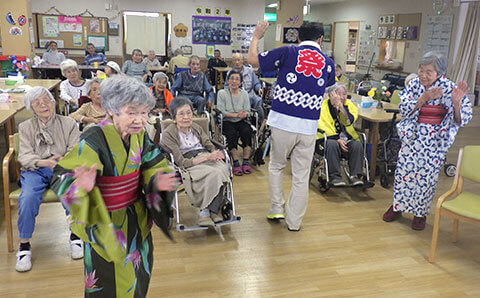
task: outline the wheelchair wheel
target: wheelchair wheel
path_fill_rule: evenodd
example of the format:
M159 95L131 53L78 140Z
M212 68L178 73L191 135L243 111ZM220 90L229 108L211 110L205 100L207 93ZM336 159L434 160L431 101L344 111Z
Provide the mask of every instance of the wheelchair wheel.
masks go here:
M232 206L231 202L226 202L222 207L221 212L222 216L225 221L230 220L232 217Z
M389 184L390 184L389 178L387 173L383 173L382 175L381 173L380 180L381 186L385 188L389 188Z
M318 182L319 180L319 191L323 193L327 192L330 188L330 186L327 182L325 178L319 177Z
M444 167L444 171L446 175L446 176L450 177L454 177L456 172L456 165L454 164L445 164Z
M312 161L310 174L309 179L309 181L310 183L315 173L316 168L317 168L320 163L318 159L314 157Z

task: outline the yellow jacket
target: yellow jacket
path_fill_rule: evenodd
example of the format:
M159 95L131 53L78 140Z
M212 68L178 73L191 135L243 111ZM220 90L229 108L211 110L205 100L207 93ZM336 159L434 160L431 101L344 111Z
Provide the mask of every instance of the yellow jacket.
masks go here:
M326 132L327 137L332 136L338 134L335 128L335 121L332 116L330 112L329 105L329 99L325 98L322 104L318 128ZM348 109L349 113L353 115L354 119L352 123L348 124L342 113L340 113L340 120L341 124L345 127L346 132L355 140L359 141L359 137L353 126L358 117L358 110L356 106L347 98L345 105ZM317 133L316 139L323 139L323 134Z

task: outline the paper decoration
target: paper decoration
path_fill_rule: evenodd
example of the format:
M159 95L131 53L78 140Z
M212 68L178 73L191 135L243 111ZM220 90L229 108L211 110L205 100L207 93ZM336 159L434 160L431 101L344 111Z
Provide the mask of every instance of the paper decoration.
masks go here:
M402 26L398 26L400 27L397 27L397 32L396 39L403 39L403 31L404 31Z
M396 39L397 29L397 27L395 26L390 29L390 34L389 38L392 39Z
M230 16L231 14L231 10L228 8L226 8L224 14L226 16Z
M29 17L28 19L28 23L30 39L30 43L32 44L36 43L35 42L33 27L33 22L32 17Z
M11 12L9 12L6 14L6 18L7 22L11 24L12 25L16 25L15 20L12 15Z
M98 19L91 19L90 21L89 19L89 24L90 32L95 33L100 33L100 24Z
M255 24L237 24L237 26L232 29L232 53L244 53L242 54L248 53L248 49L253 36L253 32L255 28Z
M178 23L174 28L175 36L178 37L186 37L188 31L188 27L182 23Z
M211 13L211 8L209 7L205 7L205 15L211 15L212 11Z
M46 48L46 45L51 41L55 41L57 44L58 48L64 48L64 42L63 40L49 39L40 39L39 42L40 47L42 48Z
M74 46L82 46L83 42L82 39L82 35L80 34L73 34L73 42Z
M105 49L106 47L106 37L104 36L90 36L90 34L87 38L87 43L91 43L98 49Z
M10 34L16 36L21 36L23 33L21 28L16 26L14 26L10 28L9 31Z
M231 37L231 18L222 17L202 16L192 16L192 44L219 44L230 45Z
M111 36L119 36L119 24L114 22L109 22L108 25L108 35Z
M386 38L387 34L387 27L381 26L379 27L378 28L378 38L382 39Z
M215 45L208 45L207 43L206 48L206 53L207 57L211 58L214 57Z
M72 32L81 33L82 31L82 21L81 17L58 16L59 31L62 32Z
M60 37L59 30L58 16L43 16L42 18L43 32L43 36L46 37Z
M298 43L298 39L299 33L298 28L283 27L283 43L289 44L293 44Z
M26 24L27 20L25 16L26 15L22 15L20 16L19 16L17 21L20 26L24 26Z
M197 14L195 15L201 15L202 13L202 7L196 7L195 13Z
M287 24L296 24L299 20L299 16L297 15L293 17L289 17L287 21Z
M215 8L215 14L216 16L220 16L220 12L221 12L220 8Z

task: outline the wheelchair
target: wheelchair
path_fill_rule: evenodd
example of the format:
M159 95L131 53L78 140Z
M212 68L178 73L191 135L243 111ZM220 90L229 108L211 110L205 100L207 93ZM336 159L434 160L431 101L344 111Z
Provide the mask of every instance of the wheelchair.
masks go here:
M332 186L330 183L328 172L328 162L325 154L325 150L327 145L327 135L323 130L317 129L318 132L324 136L316 141L314 154L311 165L310 177L309 178L311 183L314 175L318 175L319 191L323 193L327 192ZM369 170L369 165L367 157L367 150L366 146L367 142L366 135L362 132L357 130L361 142L363 146L363 175L362 173L363 186L357 186L363 190L373 187L374 183L370 181ZM348 160L342 157L340 162L340 166L345 176L350 177L348 162Z
M223 193L224 201L221 210L221 216L225 219L221 222L215 223L214 226L220 234L221 232L220 227L240 222L241 217L236 214L233 190L233 175L230 158L227 151L224 146L220 144L211 138L211 142L215 145L215 147L223 152L225 157L225 162L227 166L230 178L228 183L224 184ZM208 226L200 226L196 225L192 226L188 226L182 222L180 212L178 194L186 189L181 189L181 188L175 192L175 194L172 206L175 212L176 222L176 230L180 232L186 231L207 230ZM160 146L164 152L168 153L167 158L169 164L175 171L180 178L180 168L176 165L173 154L160 142ZM210 126L208 117L201 118L193 118L193 122L199 124L205 131L209 131ZM162 132L169 125L174 125L171 119L161 121L161 126Z

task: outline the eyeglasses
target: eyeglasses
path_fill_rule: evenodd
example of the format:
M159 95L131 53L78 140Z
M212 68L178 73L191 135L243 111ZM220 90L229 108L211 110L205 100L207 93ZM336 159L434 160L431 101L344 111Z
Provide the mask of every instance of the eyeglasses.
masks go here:
M176 114L178 118L179 117L183 117L181 118L188 116L192 116L193 114L191 110L187 110L189 111L181 112L180 112Z
M39 107L43 105L47 106L51 104L53 102L49 100L42 100L38 99L34 101L31 104L31 106L37 108L35 107Z
M241 81L241 78L239 77L231 77L227 80L236 81Z

